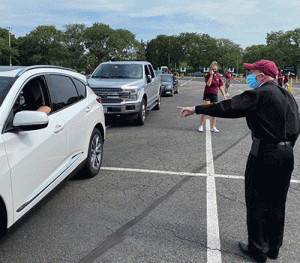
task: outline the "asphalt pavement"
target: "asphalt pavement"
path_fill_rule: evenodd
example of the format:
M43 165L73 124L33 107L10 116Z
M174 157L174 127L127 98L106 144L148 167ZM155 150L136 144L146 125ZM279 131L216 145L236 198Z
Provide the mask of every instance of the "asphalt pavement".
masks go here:
M15 226L0 242L0 262L26 263L31 262L51 263L78 262L82 263L123 262L151 262L159 263L206 262L211 263L254 262L240 251L237 243L242 240L247 241L246 220L246 210L244 196L244 170L251 143L251 137L245 119L217 119L217 127L221 133L210 133L210 116L206 121L203 134L197 131L200 121L200 114L181 119L177 106L191 106L202 104L204 85L204 78L179 78L179 93L171 97L163 97L161 110L147 112L145 126L136 126L131 122L119 120L109 121L104 149L104 157L101 170L97 176L91 179L84 179L80 172L73 178L63 184ZM298 141L295 147L295 168L288 197L284 241L278 260L273 262L285 263L299 262L300 254L298 249L300 228L298 223L300 214L299 195L300 187L300 162L299 158L300 144ZM239 94L250 87L238 81L232 81L229 91L229 97ZM295 84L291 90L299 104L300 98L300 87Z

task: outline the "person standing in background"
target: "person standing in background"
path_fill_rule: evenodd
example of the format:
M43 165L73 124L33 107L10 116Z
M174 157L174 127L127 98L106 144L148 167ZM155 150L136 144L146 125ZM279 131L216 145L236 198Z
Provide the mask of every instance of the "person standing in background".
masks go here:
M230 80L233 79L231 76L230 70L228 70L225 75L225 96L229 96L228 89L229 91L230 84Z
M287 72L287 74L285 74L284 79L284 87L285 89L289 89L289 80L290 72Z
M223 88L223 82L220 75L216 74L218 73L218 64L216 61L212 62L210 67L210 71L205 77L205 86L203 100L203 104L206 105L218 102L218 90L220 90L223 96L224 100L226 100L227 99ZM198 129L199 132L203 132L203 125L206 117L205 113L201 115L201 120L200 125ZM220 131L216 128L216 117L212 117L212 127L211 131L217 133Z

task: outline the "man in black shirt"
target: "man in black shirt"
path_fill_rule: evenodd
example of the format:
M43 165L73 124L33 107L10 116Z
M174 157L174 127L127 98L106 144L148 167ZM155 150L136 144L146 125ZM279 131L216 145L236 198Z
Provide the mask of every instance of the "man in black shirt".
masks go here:
M259 262L266 262L267 258L276 259L283 240L285 213L285 205L292 172L294 167L294 160L293 147L300 132L300 123L297 103L291 94L286 90L278 86L275 81L278 70L274 62L266 60L262 60L252 64L244 63L244 68L251 71L247 79L249 86L253 88L228 100L213 104L190 107L178 107L181 111L181 118L194 114L204 114L216 117L233 118L246 117L248 126L252 133L253 145L248 157L245 174L245 191L247 215L248 244L242 241L239 244L243 252L252 257Z

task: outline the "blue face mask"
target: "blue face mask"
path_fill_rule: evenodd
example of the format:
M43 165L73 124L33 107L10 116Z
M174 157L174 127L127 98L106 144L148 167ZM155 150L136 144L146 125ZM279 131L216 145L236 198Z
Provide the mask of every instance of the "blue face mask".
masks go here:
M256 88L257 87L259 83L256 79L256 75L254 74L250 74L249 76L248 74L247 81L248 85L252 88Z

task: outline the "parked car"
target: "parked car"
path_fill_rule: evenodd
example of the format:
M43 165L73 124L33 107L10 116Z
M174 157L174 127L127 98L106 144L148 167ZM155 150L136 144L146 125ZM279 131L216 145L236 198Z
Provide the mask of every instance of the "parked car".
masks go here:
M87 85L86 77L81 74L69 69L59 67L45 66L17 67L1 67L0 68L0 153L0 233L5 234L8 229L43 198L64 180L75 173L78 169L83 168L83 174L87 177L93 177L98 173L101 166L106 129L105 128L103 108L100 99ZM47 113L43 109L48 109Z
M191 76L200 77L205 77L206 74L201 72L196 72L191 74L193 75Z
M120 116L129 117L133 119L137 125L143 125L146 118L146 110L159 110L161 105L161 82L159 78L155 73L150 62L136 61L115 61L113 62L103 62L97 67L92 75L88 78L88 82L93 91L102 98L102 102L106 115L111 116L115 115Z
M178 80L175 75L169 74L162 74L160 75L162 82L162 95L169 95L173 96L174 94L178 94L179 87Z

